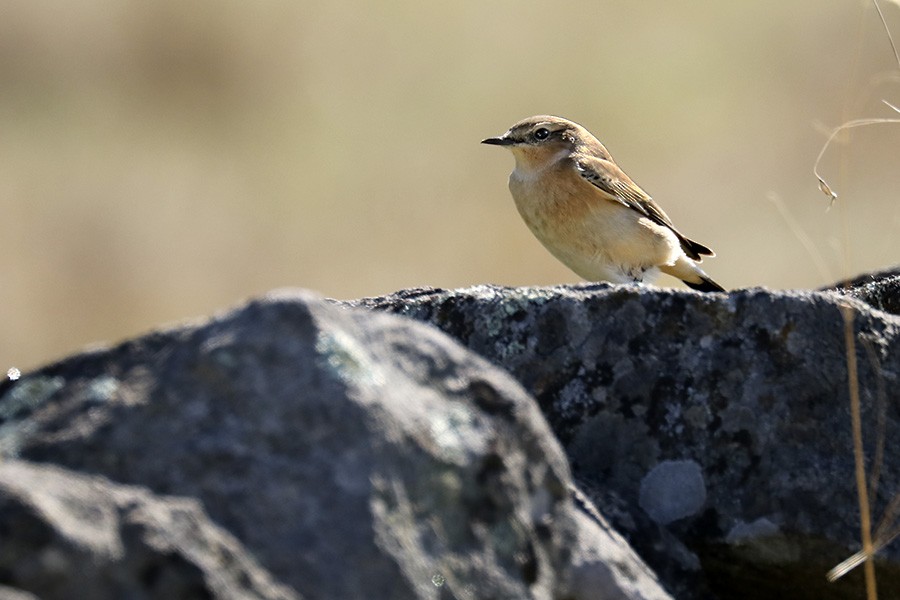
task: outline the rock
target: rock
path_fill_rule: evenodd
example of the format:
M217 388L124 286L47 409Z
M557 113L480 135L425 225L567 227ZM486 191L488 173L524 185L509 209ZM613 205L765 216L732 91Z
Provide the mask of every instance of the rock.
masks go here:
M223 580L318 599L593 599L600 588L608 599L668 599L646 566L583 498L576 504L567 460L535 403L513 379L432 328L406 319L331 306L307 294L285 291L205 322L152 333L113 348L81 354L0 385L0 457L8 461L0 473L0 493L20 515L5 516L13 530L11 548L49 542L63 558L56 564L30 552L5 557L0 583L48 599L69 597L52 582L96 581L95 598L121 597L120 590L142 589L141 564L159 564L168 591L202 585L214 597L231 597L210 583L209 561L221 561L224 547L235 557L244 549L258 561L259 573L247 558L220 564ZM177 542L199 527L202 539ZM79 564L97 564L80 574Z
M693 460L665 460L656 465L641 480L639 494L639 506L656 524L665 525L698 514L706 502L706 490L701 466Z
M24 591L0 585L0 600L38 600L38 597L34 595Z
M900 266L882 271L863 275L837 283L824 289L834 291L862 301L877 309L900 316Z
M575 513L579 524L579 538L572 548L572 570L570 594L573 599L598 600L617 600L662 598L657 587L649 583L657 580L656 576L641 560L634 560L633 552L628 544L599 513L590 501L575 488L574 498L583 511Z
M98 477L90 477L62 469L10 460L0 463L0 530L3 534L0 549L0 571L4 578L38 596L17 592L21 598L144 598L175 599L208 598L291 600L301 596L275 583L232 537L210 522L196 501L189 499L155 497L144 489L117 485ZM16 598L11 591L5 597Z
M871 500L876 523L900 490L900 449L889 441L900 438L900 415L894 398L900 374L900 318L881 310L897 306L896 279L887 277L837 292L738 290L726 295L602 284L518 289L484 286L452 291L425 288L347 304L400 314L432 324L513 375L535 396L571 460L576 480L601 511L631 543L676 598L858 598L862 590L858 571L835 584L825 583L825 572L859 549L859 524L848 394L847 353L842 306L851 307L868 467L881 472ZM878 571L880 597L900 597L900 543L881 550ZM689 486L688 501L681 507L669 494L679 493L678 479L654 477L662 465L695 465Z

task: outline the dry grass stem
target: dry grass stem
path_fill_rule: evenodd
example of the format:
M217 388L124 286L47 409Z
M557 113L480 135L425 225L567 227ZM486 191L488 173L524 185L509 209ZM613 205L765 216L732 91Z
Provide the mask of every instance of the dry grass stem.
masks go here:
M836 135L846 129L882 123L895 123L900 122L896 119L869 118L849 121L834 129L821 149L814 166L814 174L817 178L819 190L830 198L829 209L837 198L837 193L832 189L820 174L818 168L824 154ZM899 70L900 68L900 55L894 41L885 17L877 0L872 0L888 39ZM883 99L882 101L896 112L900 113L900 109ZM899 7L900 1L894 0Z
M868 557L874 556L900 536L900 527L897 523L897 518L900 513L900 494L896 494L890 501L872 535L871 549L867 551L865 541L864 548L847 558L828 572L826 576L829 582L836 581L860 565L867 562ZM887 401L887 392L883 378L878 377L876 427L877 437L872 470L869 478L868 495L860 494L860 506L869 505L870 498L874 498L877 492L881 469L884 459ZM848 354L848 370L851 393L851 415L855 401L857 407L856 416L859 416L858 374L855 356L855 337L853 333L853 309L845 304L841 309L845 322L845 342ZM860 485L860 476L865 480L864 468L860 462L864 456L862 450L861 419L854 421L854 448L857 461L857 484ZM867 340L863 340L863 346L874 371L880 374L880 362L873 344ZM874 564L869 561L866 574L867 584L870 570L874 587ZM868 526L860 525L867 530L871 527L871 516L860 519L869 522ZM870 510L861 510L861 514L866 513L870 515Z
M848 304L842 304L841 310L844 321L844 328L852 427L856 482L860 512L860 521L862 544L861 557L848 568L844 572L863 562L866 585L867 600L877 600L877 588L873 560L875 552L872 538L870 506L866 481L862 433L858 370L854 329L854 309ZM833 581L837 576L832 579L833 569L829 574L829 580Z
M887 24L885 17L877 0L872 0L886 33L893 52L896 63L900 69L900 55L895 44L890 30Z
M886 118L866 118L864 119L858 119L847 122L832 130L832 131L822 148L815 162L813 171L818 183L819 189L826 195L830 197L829 209L837 198L837 193L831 188L820 174L819 169L820 162L828 148L836 136L842 131L858 127L878 124L893 123L900 123L900 119ZM900 112L896 107L886 101L882 101L896 111Z

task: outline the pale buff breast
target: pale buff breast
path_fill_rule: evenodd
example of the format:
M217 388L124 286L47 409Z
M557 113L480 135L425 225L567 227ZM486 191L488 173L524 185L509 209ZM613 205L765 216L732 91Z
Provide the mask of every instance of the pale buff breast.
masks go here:
M556 165L544 172L524 172L518 169L510 175L509 186L520 215L534 234L551 253L579 275L589 280L606 280L616 282L641 280L644 272L659 266L673 264L681 252L677 237L667 228L656 224L633 210L604 196L602 192L586 181L567 165Z

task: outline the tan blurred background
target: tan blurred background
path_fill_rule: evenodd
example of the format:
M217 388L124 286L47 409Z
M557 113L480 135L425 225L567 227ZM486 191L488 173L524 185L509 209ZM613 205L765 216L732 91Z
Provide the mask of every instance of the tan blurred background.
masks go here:
M113 1L6 0L0 11L0 367L30 368L96 341L115 341L165 323L209 313L280 286L302 286L339 299L376 295L411 286L529 285L579 281L534 240L516 213L505 184L514 161L507 152L477 143L532 113L554 113L578 121L598 135L637 182L654 195L684 232L718 251L706 270L726 287L810 288L842 276L898 263L900 126L857 129L849 144L834 144L822 169L842 197L829 213L811 171L828 130L846 119L893 114L879 99L900 100L897 72L887 39L870 2L855 0L670 1L666 2L467 0L443 3L275 0ZM815 245L811 254L768 197L778 196ZM900 7L885 2L887 20L900 38Z

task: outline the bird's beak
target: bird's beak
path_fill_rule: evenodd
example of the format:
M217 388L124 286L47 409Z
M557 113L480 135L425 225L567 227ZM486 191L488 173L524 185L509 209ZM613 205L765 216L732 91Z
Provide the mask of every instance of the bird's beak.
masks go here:
M512 139L508 137L504 134L503 136L484 139L481 143L491 145L505 146L514 145L516 142Z

